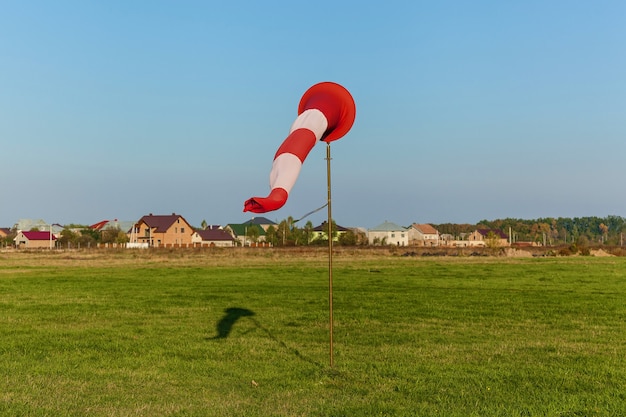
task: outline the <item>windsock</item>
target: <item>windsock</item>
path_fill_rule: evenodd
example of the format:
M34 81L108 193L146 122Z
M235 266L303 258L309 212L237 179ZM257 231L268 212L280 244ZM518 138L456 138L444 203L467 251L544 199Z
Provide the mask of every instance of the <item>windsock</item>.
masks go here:
M341 138L350 130L354 122L356 114L356 109L354 101L350 93L341 85L330 82L324 82L313 85L305 92L300 101L298 108L298 116L290 128L289 134L275 154L270 175L270 194L266 197L253 197L244 202L244 212L263 213L279 209L286 203L289 194L298 176L304 161L309 153L318 141L330 142Z

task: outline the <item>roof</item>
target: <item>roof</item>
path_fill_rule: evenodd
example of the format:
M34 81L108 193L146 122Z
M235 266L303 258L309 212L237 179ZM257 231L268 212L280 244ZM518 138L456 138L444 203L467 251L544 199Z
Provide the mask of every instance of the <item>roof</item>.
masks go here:
M312 230L316 232L325 232L326 224L327 226L327 221L323 221L319 226L313 228ZM345 232L351 230L347 228L336 224L335 225L335 231L340 232Z
M154 228L156 233L165 233L178 219L182 219L185 223L189 224L182 216L178 214L173 213L170 215L154 215L150 214L142 217L138 223L142 222L151 228Z
M6 236L12 233L10 228L6 228L2 227L4 228L0 228L0 235Z
M196 230L196 233L201 237L203 241L233 241L234 239L229 233L224 230L220 228L210 228L203 230Z
M251 219L243 223L247 225L251 224L258 225L274 225L278 224L264 217L252 217Z
M51 235L49 231L24 231L20 233L22 233L24 237L25 237L29 240L35 241L38 240L45 240L47 241L52 240L56 240L56 238L53 233L52 235L52 239L51 240Z
M481 235L486 237L490 232L494 233L494 234L502 239L508 239L508 235L503 232L499 229L477 229L477 230Z
M265 236L266 234L265 230L259 225L253 224L228 224L227 227L231 229L236 236L242 236L246 235L247 230L245 229L249 228L254 227L259 230L259 236Z
M368 230L371 231L382 231L386 232L397 231L402 231L406 230L406 228L402 226L400 226L392 222L385 221L385 222L371 229Z
M438 234L438 232L432 225L428 224L421 224L413 223L412 227L424 234Z

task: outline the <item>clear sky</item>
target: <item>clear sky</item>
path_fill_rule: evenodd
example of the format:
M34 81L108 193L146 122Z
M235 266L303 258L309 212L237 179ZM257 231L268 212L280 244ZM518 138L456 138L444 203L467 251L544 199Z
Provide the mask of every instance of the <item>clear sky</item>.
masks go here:
M252 216L241 211L246 198L267 195L269 171L275 153L295 119L301 94L318 81L335 81L350 90L358 108L353 130L332 145L333 218L342 226L374 227L386 220L405 226L411 223L475 223L483 219L626 215L626 1L401 1L373 2L330 0L312 1L0 1L0 226L9 227L22 218L42 218L49 222L91 224L104 219L136 220L145 214L182 214L192 225L240 223ZM280 210L262 215L271 220L298 217L326 203L326 148L322 142L309 154L287 204ZM308 217L316 225L327 216L324 210Z

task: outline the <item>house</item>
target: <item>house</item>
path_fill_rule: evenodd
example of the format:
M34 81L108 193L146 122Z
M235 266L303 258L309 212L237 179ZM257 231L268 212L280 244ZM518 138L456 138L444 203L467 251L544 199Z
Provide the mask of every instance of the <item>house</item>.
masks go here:
M142 217L131 229L129 235L129 243L133 244L142 243L146 243L151 247L186 247L192 245L192 237L194 233L193 227L179 214L173 213L170 215L156 215L150 214Z
M57 224L51 224L46 222L42 219L21 219L16 223L14 224L13 229L19 232L23 230L32 231L40 230L41 231L47 230L48 231L52 230L52 233L58 237L63 230L64 226Z
M192 236L192 242L197 246L231 247L235 245L235 238L229 233L219 226L210 226L205 229L196 230Z
M432 225L428 224L421 224L413 223L409 228L408 232L409 236L409 243L412 245L433 247L431 246L439 246L439 239L440 241L439 233Z
M406 246L409 244L407 228L403 227L391 222L385 221L385 222L373 228L368 230L368 242L372 245L389 245Z
M245 225L256 225L260 226L266 233L270 226L273 226L275 229L278 225L274 222L264 217L252 217L251 219L243 223Z
M323 221L320 225L313 228L311 232L311 241L315 240L320 239L327 241L327 232L328 230L327 221ZM333 239L333 243L339 240L340 236L351 230L350 229L339 225L338 226L335 222L333 229L334 234Z
M477 229L468 236L467 241L470 242L470 246L488 246L487 243L491 235L494 239L494 243L496 243L496 246L509 246L508 235L498 229Z
M5 238L11 234L11 229L9 228L0 228L0 239L1 239Z
M51 249L55 247L56 241L57 239L55 235L49 231L19 231L14 239L16 247L22 249Z
M256 245L260 242L266 243L266 232L262 225L256 224L252 224L248 222L243 224L229 224L224 227L224 230L232 236L239 245L246 246Z

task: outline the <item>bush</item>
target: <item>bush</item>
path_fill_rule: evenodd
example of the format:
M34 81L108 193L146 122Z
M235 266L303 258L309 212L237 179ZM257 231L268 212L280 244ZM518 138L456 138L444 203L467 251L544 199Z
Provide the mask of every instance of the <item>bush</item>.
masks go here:
M564 247L566 248L561 248L558 253L559 256L571 256L572 254L572 252L569 247Z

